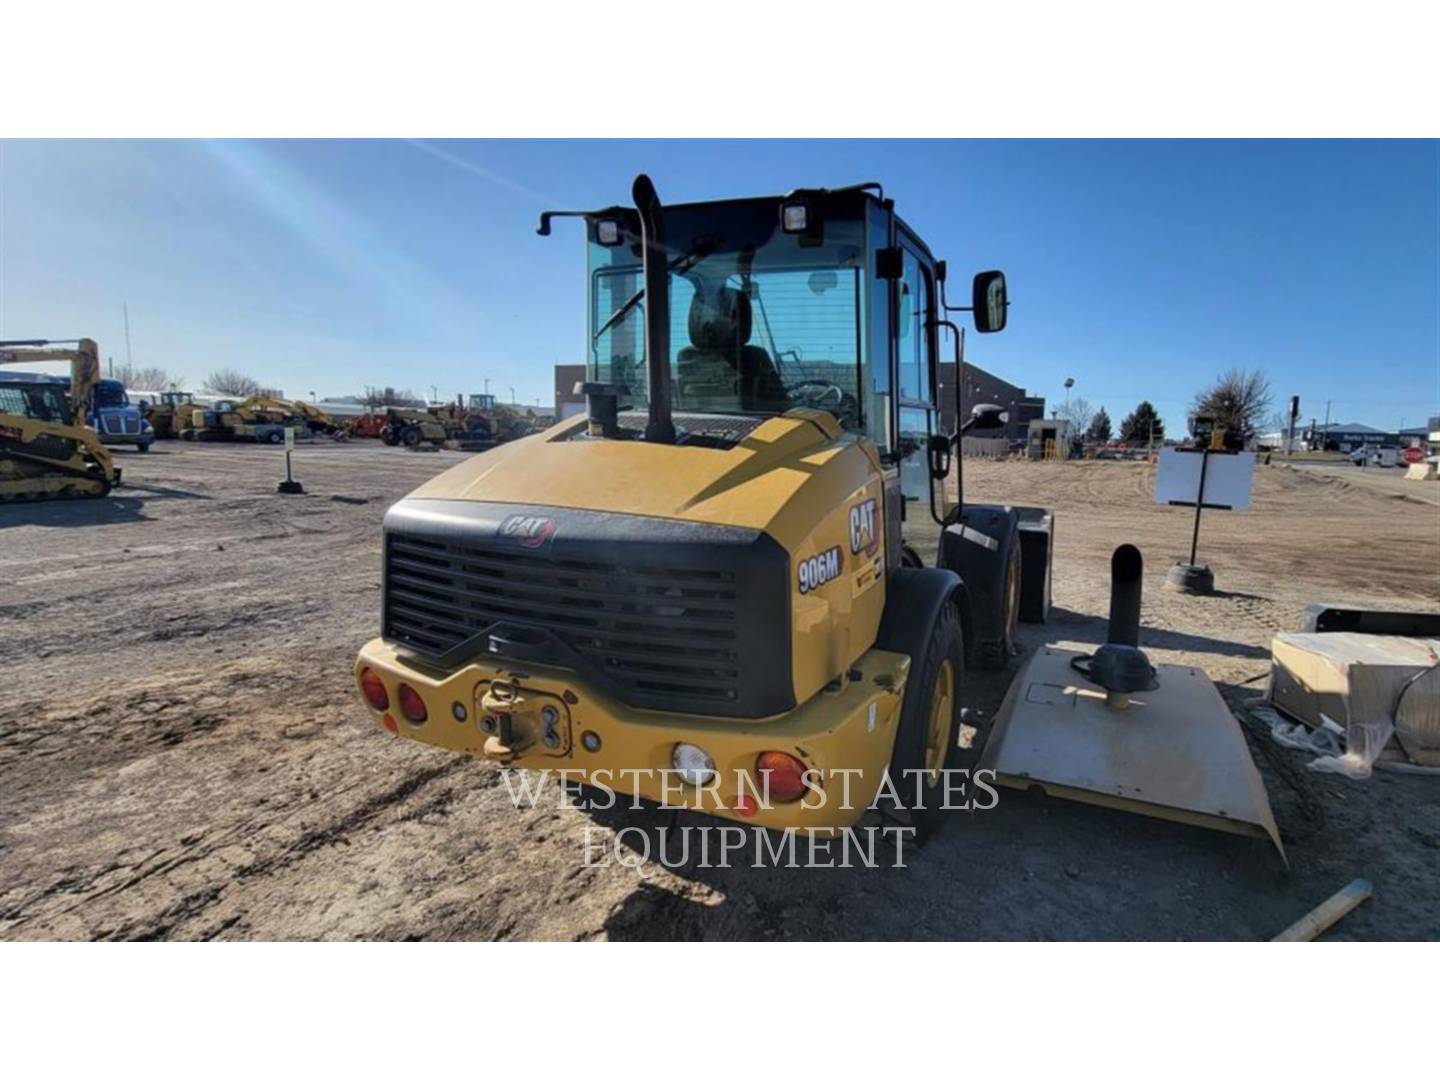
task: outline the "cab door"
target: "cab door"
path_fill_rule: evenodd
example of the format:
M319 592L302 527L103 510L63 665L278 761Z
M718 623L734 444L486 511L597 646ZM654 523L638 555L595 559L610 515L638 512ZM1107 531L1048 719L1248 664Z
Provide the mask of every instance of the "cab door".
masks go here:
M894 281L894 328L896 356L896 387L897 414L895 450L900 463L901 485L907 519L913 512L928 513L931 485L928 450L929 436L937 430L935 372L935 286L930 262L901 230L898 237L901 256L900 276Z

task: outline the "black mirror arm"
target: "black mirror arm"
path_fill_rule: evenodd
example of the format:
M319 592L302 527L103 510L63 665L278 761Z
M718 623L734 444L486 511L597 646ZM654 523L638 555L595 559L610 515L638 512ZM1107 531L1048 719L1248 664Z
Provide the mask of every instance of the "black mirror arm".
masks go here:
M625 219L628 224L636 212L630 207L613 206L604 209L594 210L547 211L541 213L536 233L541 236L551 236L551 221L556 218L568 218L577 217L586 219L607 217Z
M973 306L955 306L949 305L946 295L946 280L942 277L940 280L940 297L942 309L946 312L971 312L974 310Z

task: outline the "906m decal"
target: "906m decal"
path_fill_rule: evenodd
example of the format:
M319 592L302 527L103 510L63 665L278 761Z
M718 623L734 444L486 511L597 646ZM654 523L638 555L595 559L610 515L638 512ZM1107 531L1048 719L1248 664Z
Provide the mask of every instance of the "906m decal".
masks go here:
M840 576L842 561L840 548L836 546L826 551L803 560L798 564L798 578L799 590L803 595L834 580Z

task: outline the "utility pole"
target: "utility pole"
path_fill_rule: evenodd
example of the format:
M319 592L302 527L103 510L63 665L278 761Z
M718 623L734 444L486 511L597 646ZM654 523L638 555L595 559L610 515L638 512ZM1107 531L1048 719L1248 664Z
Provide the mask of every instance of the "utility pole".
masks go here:
M484 393L488 395L489 388L490 378L486 377L484 380Z
M512 406L516 403L515 398L515 390L513 386L509 388L511 399Z
M1331 402L1327 400L1326 405L1325 422L1321 437L1321 450L1324 451L1328 443L1330 422Z

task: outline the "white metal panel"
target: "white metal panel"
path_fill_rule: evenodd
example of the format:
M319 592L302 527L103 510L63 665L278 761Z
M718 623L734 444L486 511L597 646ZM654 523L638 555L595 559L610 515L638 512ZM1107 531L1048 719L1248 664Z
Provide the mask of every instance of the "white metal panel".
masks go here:
M1210 452L1205 470L1205 488L1203 502L1206 507L1242 510L1249 508L1255 461L1254 452L1233 453ZM1199 452L1166 448L1159 452L1156 478L1155 501L1162 504L1195 505L1199 493L1202 459L1207 456Z

